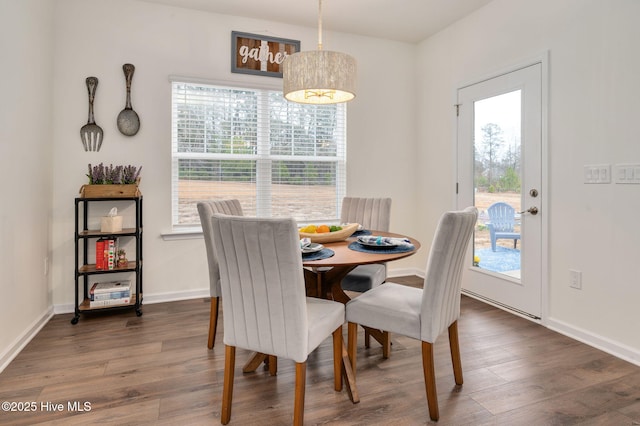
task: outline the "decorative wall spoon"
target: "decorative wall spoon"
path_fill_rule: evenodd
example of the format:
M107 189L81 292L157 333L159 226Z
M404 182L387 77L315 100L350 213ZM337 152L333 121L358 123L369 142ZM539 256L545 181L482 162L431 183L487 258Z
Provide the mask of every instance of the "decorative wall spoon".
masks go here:
M131 85L132 79L135 69L134 65L130 64L123 64L123 70L125 75L126 85L126 104L124 109L119 114L117 118L117 127L121 133L127 136L133 136L139 131L140 125L140 121L137 113L133 109L131 103Z

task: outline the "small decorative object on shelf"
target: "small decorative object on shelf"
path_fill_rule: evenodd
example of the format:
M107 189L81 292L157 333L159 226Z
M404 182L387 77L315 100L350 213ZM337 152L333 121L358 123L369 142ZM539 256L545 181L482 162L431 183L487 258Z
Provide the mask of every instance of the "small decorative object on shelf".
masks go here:
M107 167L101 163L96 166L88 165L88 172L89 184L83 185L80 189L80 196L83 198L98 198L121 197L136 197L141 195L139 190L140 174L142 166L138 168L132 165L124 166L113 166L112 164Z
M118 258L117 259L117 267L120 268L124 268L128 266L128 261L126 257L126 251L123 249L119 249L117 253Z
M113 207L107 215L101 218L101 232L107 233L110 232L118 232L122 231L123 221L123 216L117 214L117 207Z

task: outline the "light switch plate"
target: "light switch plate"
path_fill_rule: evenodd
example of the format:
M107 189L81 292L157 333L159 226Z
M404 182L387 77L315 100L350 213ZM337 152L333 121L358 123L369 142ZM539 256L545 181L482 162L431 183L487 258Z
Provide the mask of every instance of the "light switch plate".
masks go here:
M611 164L601 164L599 165L584 165L584 183L589 184L606 184L611 183Z
M615 183L620 184L640 184L640 164L616 164L614 167L614 173Z

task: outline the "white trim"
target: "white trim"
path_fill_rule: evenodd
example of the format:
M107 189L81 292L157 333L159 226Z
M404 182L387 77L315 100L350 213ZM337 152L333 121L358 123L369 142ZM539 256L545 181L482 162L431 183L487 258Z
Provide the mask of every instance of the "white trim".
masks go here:
M227 87L231 86L237 88L251 90L261 89L264 90L271 90L282 91L282 86L281 79L278 80L280 84L265 84L264 80L260 83L234 80L229 80L211 79L195 77L190 77L175 75L169 75L168 79L170 83L176 82L180 82L198 84L202 84Z
M204 289L170 292L162 293L149 296L145 294L143 308L145 304L150 304L170 302L202 298L210 298L210 290L208 287Z
M401 268L397 269L388 269L387 278L399 277L410 276L414 275L424 279L425 275L425 271L421 269L415 268Z
M183 230L177 230L160 233L161 238L165 241L186 240L195 239L199 239L203 238L203 231L199 228L191 228Z
M598 349L616 357L636 365L640 367L640 351L636 349L583 329L553 318L547 318L547 328Z
M0 374L11 362L23 349L40 331L54 315L54 310L50 307L37 319L11 344L8 347L0 356Z
M549 86L549 62L550 52L546 50L537 57L541 65L541 164L541 173L540 204L544 210L541 216L541 246L542 252L540 257L541 265L541 322L545 325L549 314L549 285L550 281L549 260L550 247L549 246L549 232L550 228L549 219L549 214L550 210L549 205L549 166L550 158L548 126L549 118L549 103L550 99Z

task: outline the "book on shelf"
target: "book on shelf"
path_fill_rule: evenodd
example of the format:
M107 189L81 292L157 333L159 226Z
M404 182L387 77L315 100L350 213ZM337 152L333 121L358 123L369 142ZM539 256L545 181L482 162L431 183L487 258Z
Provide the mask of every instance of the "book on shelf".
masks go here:
M131 298L129 297L122 297L124 298L111 299L97 300L89 301L89 308L102 307L109 306L124 305L130 304Z
M120 280L118 281L98 282L93 284L90 290L90 295L103 294L107 294L121 292L130 292L131 288L131 280Z
M96 242L96 270L110 270L115 269L117 263L116 260L116 255L118 248L118 238L99 238Z
M96 243L95 262L97 270L101 270L105 269L104 266L104 249L105 239L101 238L96 241Z
M129 289L125 290L105 293L90 293L90 301L105 300L112 299L127 298L131 296L131 293Z

